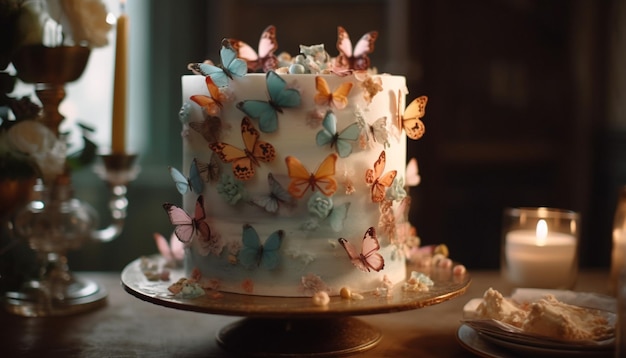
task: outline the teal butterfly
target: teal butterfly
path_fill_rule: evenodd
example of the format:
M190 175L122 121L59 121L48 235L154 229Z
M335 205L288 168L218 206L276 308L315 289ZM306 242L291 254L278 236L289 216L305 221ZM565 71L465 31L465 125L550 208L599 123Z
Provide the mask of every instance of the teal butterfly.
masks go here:
M235 77L243 77L247 72L247 64L245 60L238 58L236 50L232 46L229 40L225 39L222 42L222 47L220 51L220 55L222 63L216 66L209 63L193 63L188 65L188 68L195 73L205 76L210 76L216 86L221 87L227 87L229 79L231 80Z
M278 230L272 233L262 246L257 231L250 225L246 223L243 227L243 235L242 240L243 246L240 250L237 257L239 262L247 269L251 269L255 267L260 267L269 270L273 270L279 265L280 261L279 251L284 235L284 230Z
M337 131L337 119L332 111L327 111L327 112L322 122L323 128L316 134L316 142L318 146L323 146L330 144L331 148L335 148L340 157L344 158L348 156L352 153L352 143L349 141L356 141L359 137L361 133L361 129L357 122L352 123L339 133Z
M262 132L269 133L276 131L278 124L278 113L283 113L283 108L291 108L299 106L301 102L301 96L298 90L291 88L287 88L287 82L272 70L266 73L266 84L269 96L269 101L255 100L245 100L238 103L236 107L250 117L259 120L259 128Z
M177 169L172 167L169 167L170 174L175 183L177 190L182 196L190 190L198 194L203 192L204 186L204 181L201 174L196 158L194 158L189 170L189 177L187 177L183 174Z

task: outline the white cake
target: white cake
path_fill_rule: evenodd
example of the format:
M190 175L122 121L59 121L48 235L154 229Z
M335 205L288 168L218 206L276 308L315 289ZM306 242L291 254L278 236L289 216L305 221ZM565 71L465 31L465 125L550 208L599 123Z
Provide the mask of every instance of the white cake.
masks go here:
M186 242L185 267L188 276L198 279L204 286L227 292L274 296L311 296L320 290L336 296L344 286L355 292L367 292L406 280L405 259L402 248L404 237L395 228L406 220L409 202L403 183L406 165L406 134L397 126L399 108L404 108L406 91L405 77L362 72L289 74L285 68L265 73L250 73L226 79L227 85L219 88L200 74L182 76L183 161L180 171L190 178L188 191L183 179L178 183L183 196L182 209L191 217L207 223L211 233L204 238L200 229L188 236L180 239ZM258 119L245 113L258 110L251 100L268 101L268 81L273 81L273 94L291 90L287 97L300 99L277 110L277 121ZM348 82L352 85L345 102L341 96L319 95L325 81L331 93ZM199 212L194 213L199 202L203 202L205 217ZM279 184L270 197L270 180ZM380 247L376 251L376 240L369 236L376 236ZM376 162L385 164L373 170ZM363 244L369 252L361 254Z

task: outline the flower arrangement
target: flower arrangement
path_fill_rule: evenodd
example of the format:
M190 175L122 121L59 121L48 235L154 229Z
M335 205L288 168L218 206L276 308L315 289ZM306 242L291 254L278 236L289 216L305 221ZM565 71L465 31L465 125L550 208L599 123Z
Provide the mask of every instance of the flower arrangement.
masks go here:
M104 46L108 43L107 34L111 27L106 21L107 11L101 0L0 0L0 43L6 44L0 48L0 180L17 180L36 177L48 182L67 170L90 162L95 156L96 146L87 136L94 130L79 123L83 133L84 149L68 156L67 133L58 133L58 128L50 128L42 122L42 108L28 97L15 98L11 96L19 73L10 73L9 65L15 58L18 51L35 46L45 48L67 46L91 48ZM45 65L46 57L36 60Z
M99 0L0 0L0 43L7 44L0 49L0 68L6 68L14 52L22 46L31 45L43 45L49 47L78 45L93 48L108 45L107 34L112 26L106 21L107 13L105 5Z

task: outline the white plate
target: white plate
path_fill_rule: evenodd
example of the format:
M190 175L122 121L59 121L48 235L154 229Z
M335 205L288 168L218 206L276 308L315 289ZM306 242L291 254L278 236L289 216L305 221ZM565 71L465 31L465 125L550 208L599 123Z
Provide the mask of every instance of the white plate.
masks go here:
M504 348L509 351L531 353L536 355L559 356L612 356L614 349L614 339L603 341L596 345L580 345L546 340L528 339L524 337L515 337L515 335L504 330L498 331L496 327L482 326L476 322L470 321L460 327L458 335L464 333L464 339L458 339L467 349L470 343L482 347L497 348ZM558 300L570 304L599 309L606 311L610 322L615 323L616 318L615 311L615 299L611 297L589 293L583 293L568 291L529 289L517 289L511 297L520 302L524 301L528 302L534 301L548 293L554 295ZM469 301L464 307L464 319L469 320L476 319L476 309L483 298L476 298ZM489 357L500 357L497 355L485 355Z
M518 344L500 340L496 338L487 336L479 333L468 325L462 324L457 331L457 339L462 346L469 351L480 356L490 358L510 358L517 357L521 354L527 355L559 358L560 357L596 357L600 358L607 357L613 357L614 353L612 350L602 351L589 351L552 349Z

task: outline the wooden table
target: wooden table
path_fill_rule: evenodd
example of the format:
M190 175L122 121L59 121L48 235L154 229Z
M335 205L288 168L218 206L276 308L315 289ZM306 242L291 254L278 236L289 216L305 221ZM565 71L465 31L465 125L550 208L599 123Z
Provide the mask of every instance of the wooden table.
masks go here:
M241 318L237 317L204 314L167 308L140 300L124 291L120 281L120 273L103 273L87 272L78 274L95 280L104 286L109 292L106 306L91 312L65 317L27 318L0 312L0 357L229 357L227 353L216 344L215 335L222 327ZM382 331L383 339L376 347L358 355L365 357L474 357L456 341L456 335L463 307L471 298L480 297L487 288L492 287L507 295L513 288L504 283L498 271L470 271L472 282L465 295L437 305L404 312L363 316L359 318ZM576 288L577 291L607 293L608 271L604 270L581 271Z

